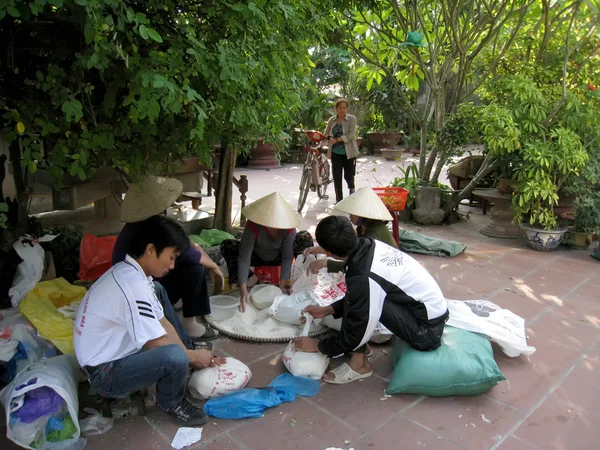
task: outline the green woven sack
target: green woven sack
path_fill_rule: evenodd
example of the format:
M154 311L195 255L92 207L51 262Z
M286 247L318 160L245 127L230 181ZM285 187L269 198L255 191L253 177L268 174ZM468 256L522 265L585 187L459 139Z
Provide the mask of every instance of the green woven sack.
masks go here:
M201 231L200 238L208 244L207 246L210 247L219 245L225 240L232 239L236 238L234 236L224 231L216 229L206 229Z
M446 326L443 334L441 347L430 352L423 352L415 350L402 340L396 339L392 360L394 368L387 390L389 394L407 393L431 396L450 396L457 395L466 396L482 394L506 379L499 370L494 358L490 341L484 336L461 329Z

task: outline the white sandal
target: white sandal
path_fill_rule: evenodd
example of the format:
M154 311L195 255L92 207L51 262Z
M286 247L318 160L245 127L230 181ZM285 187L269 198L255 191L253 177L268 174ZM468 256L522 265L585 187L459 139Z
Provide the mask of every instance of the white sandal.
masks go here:
M348 383L359 380L368 378L373 375L373 371L363 374L361 374L353 370L346 362L341 365L333 370L326 372L334 374L334 379L330 380L323 378L326 383L339 385Z

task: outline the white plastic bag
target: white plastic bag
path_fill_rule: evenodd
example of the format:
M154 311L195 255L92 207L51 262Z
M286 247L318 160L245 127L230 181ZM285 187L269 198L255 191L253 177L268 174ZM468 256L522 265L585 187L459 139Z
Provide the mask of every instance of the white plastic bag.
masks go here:
M11 410L11 402L18 399L28 392L45 386L54 390L65 402L67 409L77 430L72 437L59 443L52 443L48 442L45 448L56 447L68 448L76 443L80 436L80 431L78 419L78 378L80 373L77 358L73 355L62 355L37 362L18 374L13 381L6 386L0 393L0 401L7 412ZM28 449L34 448L29 446L32 441L26 442L20 441L13 430L14 421L10 420L11 414L6 413L6 419L7 437L18 445ZM45 422L41 421L39 425L44 433Z
M291 341L283 354L282 359L285 366L290 373L295 376L312 378L318 380L322 378L329 364L329 357L320 353L296 352L295 341ZM308 336L312 320L312 316L306 313L304 315L306 321L301 336Z
M344 297L346 291L345 276L343 273L329 274L326 269L322 269L316 274L307 273L308 268L312 262L318 260L313 255L309 255L304 260L302 256L298 257L292 269L292 283L291 290L292 294L304 292L310 292L316 303L321 306L327 306L336 301Z
M271 306L267 310L268 315L281 322L293 325L301 325L302 310L312 304L317 304L310 292L300 292L288 296L284 295L276 297Z
M81 430L81 433L87 436L104 434L114 427L114 419L112 418L105 417L98 411L94 409L90 408L85 408L84 412L90 414L79 422Z
M250 369L245 364L234 358L227 358L225 364L196 371L191 375L188 386L193 396L202 399L207 399L237 391L244 388L248 383L252 376Z
M12 286L9 290L12 306L17 307L20 302L24 299L26 295L42 278L44 270L45 252L38 242L49 242L57 236L47 235L36 240L30 236L21 236L12 246L23 261L18 266L13 281Z
M521 354L529 356L535 352L537 348L527 345L524 319L508 310L502 308L498 305L485 300L472 300L466 301L448 300L449 317L447 325L486 335L491 340L499 344L505 354L510 357L517 357Z

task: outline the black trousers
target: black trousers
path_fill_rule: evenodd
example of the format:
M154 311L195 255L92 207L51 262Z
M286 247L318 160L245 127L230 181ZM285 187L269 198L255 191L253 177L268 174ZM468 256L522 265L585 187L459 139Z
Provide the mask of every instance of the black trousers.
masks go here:
M343 199L342 175L346 182L349 189L355 189L356 158L348 159L346 155L337 154L332 152L331 156L333 179L337 203Z
M158 280L167 292L170 302L174 305L180 299L182 299L184 317L193 317L207 315L211 313L206 275L203 266L198 263L190 263L177 259L174 269L169 272L166 276Z
M439 320L439 324L432 326L427 326L420 322L416 318L409 310L402 306L385 301L380 320L381 323L396 336L406 342L413 348L420 351L430 351L438 348L441 344L441 339L445 323L450 315L447 311Z

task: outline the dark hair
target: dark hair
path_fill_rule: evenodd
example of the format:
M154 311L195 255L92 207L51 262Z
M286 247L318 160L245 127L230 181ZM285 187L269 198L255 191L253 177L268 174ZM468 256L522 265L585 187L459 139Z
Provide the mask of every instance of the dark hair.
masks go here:
M329 216L318 223L315 234L317 242L322 248L336 256L342 257L346 257L355 249L358 244L359 240L355 232L352 224L348 218L341 216Z
M173 220L167 217L157 215L140 222L137 227L129 244L128 254L137 259L143 256L149 244L153 244L156 250L159 256L165 248L173 247L180 252L185 252L190 247L189 239L181 226Z
M348 101L344 98L339 98L335 103L335 109L337 109L340 104L345 103L348 108L349 106L349 105Z

